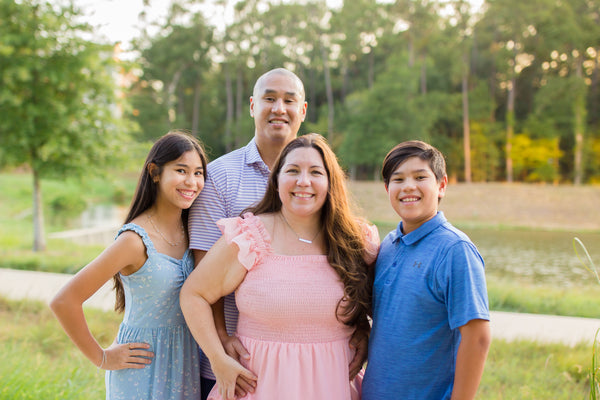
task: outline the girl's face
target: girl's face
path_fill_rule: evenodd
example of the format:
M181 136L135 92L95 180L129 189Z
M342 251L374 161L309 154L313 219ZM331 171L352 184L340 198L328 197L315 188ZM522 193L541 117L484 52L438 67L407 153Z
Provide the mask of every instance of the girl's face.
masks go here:
M290 213L299 216L308 216L320 212L327 198L329 183L327 173L320 153L315 149L311 147L302 147L291 151L286 157L278 176L278 189L283 208Z
M167 202L178 208L185 209L189 208L204 187L204 172L202 162L198 153L194 149L186 152L176 160L166 163L163 167L162 173L158 176L158 185L157 202Z

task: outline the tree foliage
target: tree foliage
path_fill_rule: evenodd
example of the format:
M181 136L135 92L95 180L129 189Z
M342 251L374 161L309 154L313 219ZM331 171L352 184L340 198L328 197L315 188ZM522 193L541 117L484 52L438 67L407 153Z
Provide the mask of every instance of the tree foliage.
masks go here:
M600 181L595 149L600 136L600 3L587 0L485 0L481 9L472 9L466 0L347 0L330 9L324 0L177 0L155 34L142 36L138 42L140 77L127 94L134 108L124 115L141 126L138 139L153 139L172 127L192 129L207 145L212 158L245 144L253 135L253 123L248 114L248 100L257 77L270 68L283 66L295 71L304 82L309 104L307 118L300 132L317 131L329 137L343 164L358 178L378 177L382 156L401 140L420 138L431 142L446 154L451 179L470 181L515 180L582 183ZM225 23L201 14L209 2L229 18ZM540 171L542 160L530 155L532 148L553 162ZM0 42L0 53L5 52L4 42ZM147 7L152 7L153 0L146 0Z
M82 175L113 160L124 140L115 77L117 68L112 57L112 48L91 43L83 39L81 34L91 28L75 23L77 10L71 7L56 9L47 3L30 0L18 1L0 0L0 63L2 71L0 89L0 107L2 114L0 121L0 140L2 164L28 165L33 172L34 190L34 249L39 250L45 248L39 179Z

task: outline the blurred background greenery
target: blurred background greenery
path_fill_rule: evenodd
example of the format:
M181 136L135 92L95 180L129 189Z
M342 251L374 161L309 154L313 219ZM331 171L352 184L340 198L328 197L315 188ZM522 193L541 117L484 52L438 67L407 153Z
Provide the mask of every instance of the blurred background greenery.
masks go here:
M40 179L97 176L108 166L117 166L135 160L137 144L152 141L174 127L188 129L205 143L212 158L245 144L254 133L247 101L257 76L279 65L295 71L305 83L309 109L302 132L315 131L326 135L353 179L377 179L382 158L393 145L407 139L426 139L447 155L450 180L464 182L511 181L584 184L600 182L599 75L600 39L600 3L584 0L559 1L553 0L486 0L476 9L466 0L346 0L331 8L326 1L225 1L173 0L164 19L146 20L154 1L145 0L138 22L140 31L127 58L121 56L120 44L90 39L94 27L82 22L82 11L68 1L0 0L0 80L0 168L26 168L33 176L34 249L45 249ZM229 19L207 17L207 10L228 8L233 13ZM55 206L77 209L81 204L67 204L55 197Z

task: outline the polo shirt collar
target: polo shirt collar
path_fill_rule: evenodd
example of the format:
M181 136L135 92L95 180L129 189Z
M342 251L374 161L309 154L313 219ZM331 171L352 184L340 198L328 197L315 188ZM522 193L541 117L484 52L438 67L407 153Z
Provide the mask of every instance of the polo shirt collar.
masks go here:
M268 172L269 168L268 167L261 157L256 144L254 136L245 148L245 155L246 165L256 164L260 167L266 169Z
M392 240L396 244L398 240L402 240L405 245L413 245L421 239L426 236L441 225L448 221L447 220L442 211L438 211L435 217L425 223L415 230L407 234L403 234L401 229L402 227L402 222L399 223L395 232L396 237Z

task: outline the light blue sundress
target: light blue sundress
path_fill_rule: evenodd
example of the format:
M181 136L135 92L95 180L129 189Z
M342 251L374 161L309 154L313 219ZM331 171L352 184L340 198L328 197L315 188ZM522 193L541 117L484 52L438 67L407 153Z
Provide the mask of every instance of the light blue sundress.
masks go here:
M200 398L200 379L198 347L186 324L180 307L179 294L184 281L193 269L193 257L189 248L181 260L157 252L145 229L130 222L120 229L117 236L128 230L136 232L142 239L147 251L147 261L139 270L128 276L121 275L125 296L125 306L124 319L120 326L117 338L118 343L143 342L150 344L150 349L155 355L151 362L142 369L126 369L106 372L106 400L113 400L195 400Z

